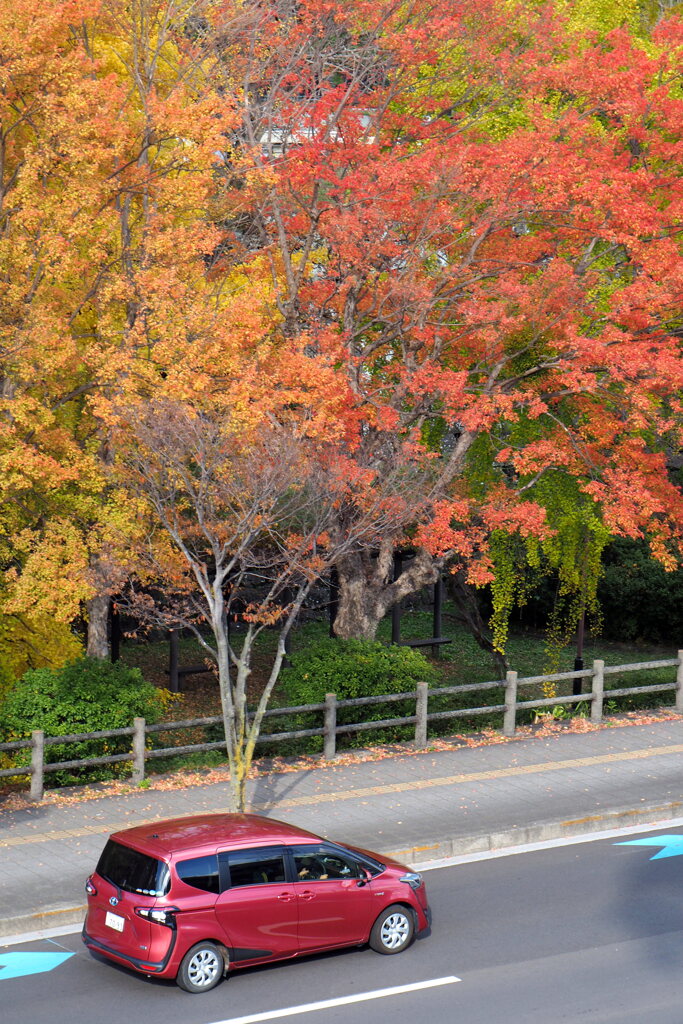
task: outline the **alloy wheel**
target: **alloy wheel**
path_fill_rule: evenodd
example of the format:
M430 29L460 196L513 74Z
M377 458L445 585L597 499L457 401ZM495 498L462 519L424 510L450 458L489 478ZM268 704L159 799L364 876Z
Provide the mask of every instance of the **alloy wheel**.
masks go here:
M188 977L192 984L198 987L205 987L211 984L215 979L218 972L222 969L222 965L217 956L213 951L205 949L200 949L193 955L188 964L187 969Z
M407 917L401 913L393 913L383 922L380 934L381 940L385 947L392 950L396 949L406 942L410 934L410 923Z

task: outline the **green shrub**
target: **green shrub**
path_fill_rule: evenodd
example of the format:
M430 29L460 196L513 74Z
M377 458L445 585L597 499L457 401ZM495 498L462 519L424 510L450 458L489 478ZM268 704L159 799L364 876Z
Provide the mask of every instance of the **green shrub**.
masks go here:
M434 682L438 677L437 671L421 653L410 648L370 641L324 638L314 645L291 656L291 665L281 673L281 685L285 700L281 703L293 706L323 702L328 691L336 693L338 700L414 691L418 681ZM414 698L390 703L338 709L337 725L411 716L416 712ZM338 735L338 746L361 747L373 743L410 738L414 733L414 726L397 726L389 729L364 731ZM313 728L321 724L321 713L296 715L296 722L278 723L277 729L296 729ZM318 751L322 749L322 737L312 737L306 749Z
M32 730L42 729L46 736L86 733L131 726L135 716L143 716L150 723L158 721L163 709L163 693L144 680L139 669L128 667L119 662L113 664L95 659L83 658L69 663L58 669L31 669L12 685L0 710L0 733L4 740L29 739ZM45 759L47 763L110 755L131 750L131 736L124 736L84 741L77 743L45 745ZM61 770L47 775L48 782L61 785L106 778L130 772L130 763L99 766L88 769ZM15 758L15 765L30 763L30 751L21 751Z
M602 611L604 637L623 642L646 642L680 647L683 640L683 569L667 573L658 561L651 557L644 542L619 538L605 550L603 574L599 587L598 596Z

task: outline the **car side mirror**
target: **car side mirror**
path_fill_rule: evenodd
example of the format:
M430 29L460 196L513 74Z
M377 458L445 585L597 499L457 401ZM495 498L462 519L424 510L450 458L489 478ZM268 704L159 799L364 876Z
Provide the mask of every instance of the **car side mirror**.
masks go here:
M362 877L358 880L357 885L358 887L362 887L366 885L370 881L372 877L369 871L365 869L361 869L362 873Z

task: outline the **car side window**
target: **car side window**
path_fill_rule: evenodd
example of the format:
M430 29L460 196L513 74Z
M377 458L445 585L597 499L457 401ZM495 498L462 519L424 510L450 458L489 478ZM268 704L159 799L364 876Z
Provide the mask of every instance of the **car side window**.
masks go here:
M228 874L225 886L231 888L245 886L286 882L284 855L281 848L256 848L224 852L219 855L222 865L227 866Z
M360 865L351 856L325 846L311 845L291 848L297 879L301 881L356 879L362 876Z
M218 857L214 854L181 861L176 864L176 871L179 878L186 884L201 890L218 894L220 890L219 880Z

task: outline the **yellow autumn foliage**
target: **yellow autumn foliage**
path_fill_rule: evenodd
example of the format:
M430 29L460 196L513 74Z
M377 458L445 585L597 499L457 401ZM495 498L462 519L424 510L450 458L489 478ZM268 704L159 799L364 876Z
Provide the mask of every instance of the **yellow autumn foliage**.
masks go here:
M82 645L68 624L45 615L30 618L22 615L0 614L0 703L15 680L19 678L29 669L45 667L56 668L83 655Z

